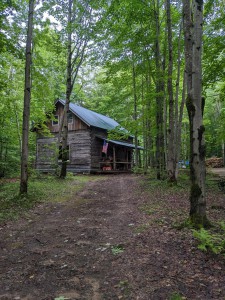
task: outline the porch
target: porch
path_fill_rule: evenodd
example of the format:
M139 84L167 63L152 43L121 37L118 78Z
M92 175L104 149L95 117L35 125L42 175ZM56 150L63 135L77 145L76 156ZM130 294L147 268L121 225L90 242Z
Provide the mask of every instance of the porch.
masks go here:
M135 149L135 145L128 142L123 141L111 140L103 139L102 137L98 137L103 141L103 146L101 150L101 154L99 164L99 172L104 173L120 173L124 172L125 173L130 172L132 171L133 163L133 150ZM138 150L143 149L142 147L138 147Z

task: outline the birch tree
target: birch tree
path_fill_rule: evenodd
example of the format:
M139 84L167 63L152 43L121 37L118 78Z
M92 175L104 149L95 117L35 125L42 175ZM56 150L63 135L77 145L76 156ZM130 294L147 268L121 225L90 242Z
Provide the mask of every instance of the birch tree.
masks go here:
M179 28L177 28L177 38L174 40L177 41L177 57L175 57L173 32L172 28L173 22L171 11L171 0L166 0L165 3L166 7L167 23L167 29L168 51L168 72L167 87L169 107L169 120L167 140L167 174L169 182L177 183L178 171L178 163L180 155L181 135L182 122L184 106L185 102L185 94L186 90L185 83L185 73L183 76L183 90L180 98L180 81L182 80L181 71L182 66L181 59L182 52L181 51L182 20L180 23ZM175 89L173 86L173 74L176 70L176 76ZM175 69L174 65L174 61L177 61L177 69ZM178 14L180 9L178 7ZM181 98L181 101L178 100Z
M203 0L196 0L192 1L188 0L183 0L184 24L185 48L186 71L187 79L187 100L186 104L189 116L190 132L190 174L191 180L190 203L190 219L194 226L199 227L209 225L206 215L205 178L205 148L204 133L205 129L203 123L204 100L202 97L202 69L201 65L202 51L203 14Z

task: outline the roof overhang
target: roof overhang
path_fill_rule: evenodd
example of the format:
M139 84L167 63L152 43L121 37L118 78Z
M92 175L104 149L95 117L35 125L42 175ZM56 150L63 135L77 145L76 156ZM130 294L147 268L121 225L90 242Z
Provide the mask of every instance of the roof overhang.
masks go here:
M81 117L83 116L78 115L76 111L74 110L69 106L69 111L70 111L83 122L88 126L90 127L91 125L83 118ZM59 99L57 99L55 103L55 105L58 103L63 104L61 105L65 106L65 100Z
M96 137L102 140L104 140L108 142L109 143L110 143L121 146L128 148L130 148L135 149L135 145L130 143L128 143L124 141L110 140L106 138L104 138L100 136L96 135ZM144 148L140 146L137 146L137 149L142 150L144 150Z
M116 130L122 134L125 134L131 136L129 137L133 137L125 128L121 127L119 123L113 119L109 117L90 110L81 106L78 105L70 102L69 109L74 115L84 122L87 126L99 128L107 131ZM58 102L59 103L64 106L65 104L65 100L60 99L56 99L55 106Z

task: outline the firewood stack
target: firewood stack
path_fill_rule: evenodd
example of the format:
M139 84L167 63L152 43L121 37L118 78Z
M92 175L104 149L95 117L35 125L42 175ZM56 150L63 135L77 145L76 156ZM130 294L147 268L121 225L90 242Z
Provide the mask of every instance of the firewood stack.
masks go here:
M223 159L221 158L215 157L211 157L213 158L206 159L206 167L213 168L222 168L224 166L223 163Z

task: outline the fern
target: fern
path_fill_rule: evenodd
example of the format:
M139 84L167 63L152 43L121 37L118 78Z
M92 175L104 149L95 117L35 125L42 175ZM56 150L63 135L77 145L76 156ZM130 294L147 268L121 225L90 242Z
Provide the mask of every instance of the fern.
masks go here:
M225 253L225 238L224 236L225 232L225 228L224 224L220 224L222 232L221 234L213 234L203 228L202 228L199 230L193 230L193 236L199 240L200 244L198 245L198 249L199 249L206 252L208 250L216 254L222 253L221 254Z

